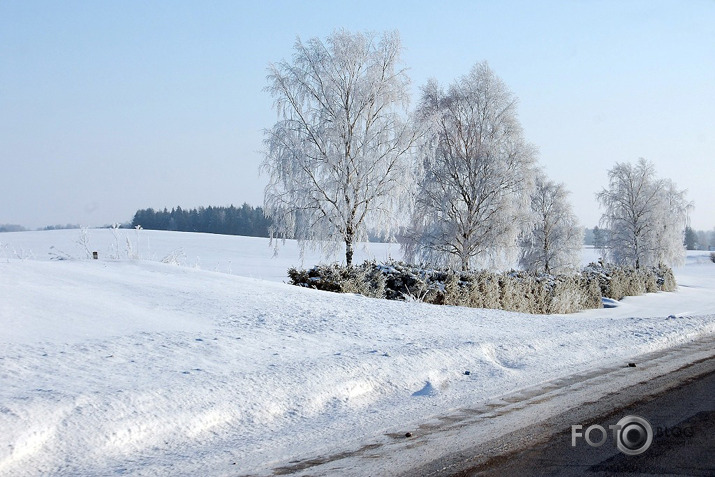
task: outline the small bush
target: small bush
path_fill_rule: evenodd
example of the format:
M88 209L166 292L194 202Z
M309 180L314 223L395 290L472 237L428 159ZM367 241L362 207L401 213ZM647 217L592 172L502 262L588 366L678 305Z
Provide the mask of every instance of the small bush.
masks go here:
M528 285L522 278L515 274L504 274L499 278L500 298L500 309L511 311L527 313L531 311L530 302L528 298Z
M619 300L626 296L637 296L646 293L661 291L674 291L678 288L671 267L662 266L636 270L629 267L618 267L613 265L600 263L591 263L585 268L584 273L587 278L598 283L603 297Z
M653 269L656 276L656 283L659 291L672 292L677 290L677 283L673 272L671 268L666 266L661 266Z
M385 280L382 274L375 268L374 263L366 262L360 266L351 268L344 267L338 264L318 265L308 270L301 270L294 268L288 269L288 275L290 279L290 284L327 291L343 293L355 293L376 298L385 298Z
M579 283L579 288L583 290L584 292L581 298L580 307L584 309L600 308L603 306L601 289L598 280L590 280L585 270L577 279Z

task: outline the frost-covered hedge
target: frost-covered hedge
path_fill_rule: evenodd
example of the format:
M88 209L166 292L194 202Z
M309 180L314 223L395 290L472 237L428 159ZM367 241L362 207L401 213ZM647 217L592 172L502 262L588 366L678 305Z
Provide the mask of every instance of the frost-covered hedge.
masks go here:
M620 299L627 295L637 295L647 292L675 290L676 285L672 271L667 267L637 270L592 263L578 275L561 275L533 274L515 271L498 273L485 271L467 273L423 268L399 262L380 264L373 262L366 262L351 269L337 264L319 265L307 270L291 268L288 272L291 284L328 291L347 293L358 293L364 296L397 300L419 300L427 303L498 309L538 314L570 313L589 308L601 308L603 297Z
M675 291L677 285L671 268L665 266L636 269L628 267L619 267L614 265L599 263L591 263L584 269L584 273L588 276L589 280L598 282L603 297L619 300L626 296L633 296L660 291Z

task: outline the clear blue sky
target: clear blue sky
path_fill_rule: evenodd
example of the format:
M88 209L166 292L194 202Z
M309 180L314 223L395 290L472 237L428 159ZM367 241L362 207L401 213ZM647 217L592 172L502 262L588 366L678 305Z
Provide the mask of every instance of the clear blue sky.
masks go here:
M567 183L575 210L585 227L596 225L600 216L594 194L607 184L607 170L615 163L645 158L654 162L660 176L672 178L696 205L691 221L696 229L713 229L715 218L715 1L695 0L652 1L448 1L444 2L322 1L112 1L63 1L1 0L0 5L0 222L35 227L58 223L97 225L130 220L137 208L191 207L248 203L261 206L266 178L259 176L263 131L277 120L270 97L264 90L267 64L291 57L295 38L325 37L335 29L383 31L399 29L405 49L403 58L413 82L413 104L421 86L432 76L445 85L467 72L475 62L486 60L520 99L519 113L527 138L540 149L540 163L551 178Z

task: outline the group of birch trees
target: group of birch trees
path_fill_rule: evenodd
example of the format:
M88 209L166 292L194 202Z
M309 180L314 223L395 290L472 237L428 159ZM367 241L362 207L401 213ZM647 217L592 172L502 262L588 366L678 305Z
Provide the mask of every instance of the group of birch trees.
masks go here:
M326 39L296 40L292 60L270 65L267 90L272 95L279 120L265 134L265 159L261 167L270 179L265 191L264 211L273 221L273 235L320 247L329 253L344 243L346 264L351 267L355 244L366 240L368 230L380 230L386 239L398 238L407 260L459 270L510 265L517 259L525 270L562 273L578 266L584 235L569 204L566 187L548 179L538 167L536 148L526 141L517 114L517 98L485 62L476 64L468 73L445 87L433 80L424 85L416 109L410 110L409 79L400 59L402 47L396 31L380 35L337 31ZM612 260L637 266L678 261L677 235L683 231L688 204L672 182L655 178L652 165L642 160L635 166L619 164L609 173L610 183L597 197L606 210L602 224L611 230L607 252Z

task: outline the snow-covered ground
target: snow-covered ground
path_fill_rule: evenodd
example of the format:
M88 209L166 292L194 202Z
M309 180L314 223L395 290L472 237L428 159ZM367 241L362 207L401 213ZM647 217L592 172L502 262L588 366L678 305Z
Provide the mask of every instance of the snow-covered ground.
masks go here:
M280 251L276 254L268 239L251 237L144 230L139 231L123 229L119 230L116 238L110 229L90 229L87 234L90 251L97 251L100 259L126 258L131 255L152 261L168 261L194 268L274 281L283 282L288 280L286 272L289 267L309 267L321 261L344 261L344 253L325 259L318 251L306 250L304 258L300 256L299 248L296 241L278 242ZM50 260L59 256L68 256L79 259L87 258L86 250L78 243L81 236L80 230L59 230L0 234L0 260L13 259ZM359 263L366 259L372 258L383 261L391 258L398 259L402 257L398 244L369 243L356 247L354 260Z
M568 315L533 316L507 312L380 300L308 290L284 284L286 267L301 264L295 244L289 241L275 259L266 239L148 231L126 231L118 242L109 230L90 230L91 243L101 259L49 261L51 251L82 258L85 251L77 245L78 231L31 232L0 234L0 475L206 475L269 474L293 461L359 448L378 435L403 432L435 415L598 366L624 362L632 356L715 335L715 267L703 252L691 254L686 265L676 270L680 291L627 298L614 307ZM373 243L360 257L399 258L399 247ZM144 260L127 260L126 237ZM169 255L177 257L183 266L160 262ZM316 254L307 255L304 264L317 262ZM596 253L587 249L586 262Z

